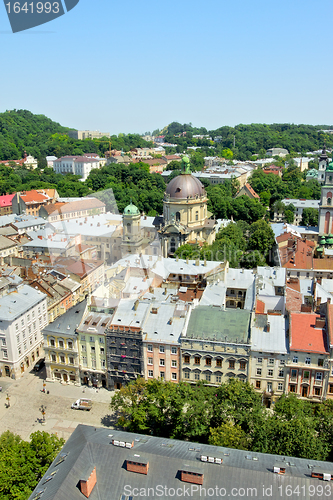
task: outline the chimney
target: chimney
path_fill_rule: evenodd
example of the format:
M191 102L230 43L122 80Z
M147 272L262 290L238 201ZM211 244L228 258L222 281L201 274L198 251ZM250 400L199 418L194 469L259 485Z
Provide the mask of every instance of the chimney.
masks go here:
M186 467L187 470L181 470L180 473L180 477L181 481L190 483L202 485L203 483L204 476L203 472L200 471L202 470L198 470L189 466L190 467Z
M196 259L195 264L197 266L199 266L200 262L199 259Z
M138 455L135 455L131 457L132 458L126 460L126 470L132 472L139 473L147 475L148 474L149 466L149 462Z
M326 322L325 318L317 317L316 316L315 327L315 328L322 329L325 327Z
M269 332L270 332L270 324L268 321L267 324L266 331Z
M86 480L81 479L79 485L80 483L80 490L83 495L88 498L89 498L90 495L97 481L96 474L96 467L94 467L94 468L90 475L88 479Z

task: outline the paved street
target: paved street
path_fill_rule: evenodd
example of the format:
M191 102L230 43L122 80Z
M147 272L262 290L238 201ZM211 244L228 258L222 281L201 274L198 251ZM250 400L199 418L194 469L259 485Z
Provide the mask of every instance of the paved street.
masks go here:
M97 426L111 426L113 422L109 405L113 393L104 389L96 389L85 387L66 386L58 382L51 383L46 382L46 390L49 394L42 392L45 373L45 367L39 372L26 372L20 380L12 380L6 377L0 377L0 385L3 389L0 393L0 434L6 430L19 434L23 439L28 439L31 433L40 430L54 433L67 440L78 424L82 423ZM71 410L71 404L80 397L91 399L93 403L92 411ZM42 424L42 415L39 409L42 405L46 406L46 423ZM8 391L10 399L10 407L6 408L6 397Z

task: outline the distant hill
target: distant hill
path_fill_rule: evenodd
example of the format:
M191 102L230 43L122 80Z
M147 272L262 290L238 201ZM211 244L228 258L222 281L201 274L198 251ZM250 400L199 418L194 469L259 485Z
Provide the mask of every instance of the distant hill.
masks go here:
M70 128L65 127L43 115L36 115L27 110L13 110L0 113L0 161L13 159L13 160L22 158L25 151L38 159L41 164L47 155L54 155L58 157L65 155L81 155L88 152L100 154L104 156L105 151L109 149L110 144L109 140L97 139L91 140L87 139L83 141L70 138L66 133ZM137 134L119 134L119 137L115 136L111 136L111 147L119 150L123 149L126 152L135 147L145 147L150 145Z

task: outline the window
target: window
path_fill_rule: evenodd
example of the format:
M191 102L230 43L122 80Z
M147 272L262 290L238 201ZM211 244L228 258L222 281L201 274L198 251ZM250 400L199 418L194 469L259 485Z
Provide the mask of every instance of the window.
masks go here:
M69 349L73 349L73 342L72 341L68 341L68 347Z
M24 326L24 319L21 319L21 325Z
M160 378L163 379L165 378L165 372L164 371L160 371Z
M256 389L260 389L261 387L261 382L262 381L258 380L256 382Z
M184 363L190 363L190 356L186 355L185 357L184 355Z
M298 363L298 356L294 356L293 359L293 361L292 362L296 364Z
M235 361L233 360L229 360L229 369L234 369L235 367Z
M56 362L56 355L55 354L51 354L51 358L52 362Z
M292 371L291 369L291 376L292 378L296 378L297 376L297 370L293 369Z
M258 357L257 359L257 363L260 364L262 364L262 357Z
M96 368L96 359L94 358L91 359L92 368Z
M211 380L211 375L210 374L206 374L205 377L206 381L210 382Z
M94 340L93 337L90 337L89 340L91 342L95 341Z
M171 354L177 354L177 347L172 346L171 349Z
M64 343L63 340L59 340L59 347L62 348L64 347Z
M153 346L149 344L148 343L147 350L148 352L152 352L153 350Z
M190 378L190 374L187 370L185 373L184 371L184 377L185 379L189 379Z
M211 366L211 358L206 358L206 364L207 366Z
M280 377L284 377L284 370L283 369L279 369L279 372L278 376Z
M73 357L69 357L69 362L70 364L74 364L74 358Z
M295 393L296 391L296 385L292 385L294 384L290 385L290 390L289 388L290 392Z
M310 365L311 363L311 358L310 357L306 357L305 359L305 363L306 365Z
M20 357L22 352L21 350L21 346L18 346L18 353Z
M177 367L177 360L172 360L171 363L172 368L173 367Z
M105 365L105 361L103 358L101 361L101 367L104 368L105 368L106 364Z
M322 372L316 372L316 380L318 381L322 381L323 377L323 376Z
M200 365L200 357L196 356L195 357L194 361L196 365Z
M160 346L159 348L159 352L162 353L166 352L165 351L165 347L164 346Z
M86 346L85 345L81 345L81 351L85 352L86 350Z
M240 361L240 370L245 370L246 368L246 362L244 361Z
M221 383L222 379L221 375L216 375L215 379L216 377L216 383Z
M19 327L18 323L16 323L15 326L16 331L18 331Z
M65 356L64 355L60 355L60 361L61 363L65 363Z
M83 367L87 367L87 358L86 357L82 357L82 363Z
M308 371L304 371L303 374L303 378L305 379L309 379L310 375L310 372Z
M161 359L158 361L160 361L159 365L161 366L165 366L165 359Z
M269 369L268 372L268 376L272 377L273 375L273 369Z
M267 384L267 392L272 392L272 384L273 383L269 382Z
M30 315L27 315L27 321L30 321Z
M5 346L6 346L6 338L2 338L2 345Z
M171 376L172 380L177 380L177 374L176 373L172 373Z
M314 391L315 396L320 396L321 394L321 388L316 387L315 386Z
M332 394L333 394L333 384L330 384L329 387L329 393Z
M35 316L35 311L32 311L32 318L36 317Z
M6 348L4 351L3 349L3 358L6 359L8 358L8 352Z
M280 361L280 365L283 366L285 365L285 360L281 359Z
M283 383L279 382L281 383L278 383L278 391L282 391L283 389Z
M318 360L318 366L322 367L324 364L324 359L320 358Z
M94 353L95 353L95 346L91 346L91 352Z
M261 376L262 372L262 369L261 368L257 368L256 373L257 375Z
M100 348L100 354L103 355L104 355L105 351L105 349L104 348Z
M268 361L269 366L270 365L274 365L274 358L269 358Z
M55 345L55 340L54 339L50 339L50 344L53 348Z
M148 363L149 365L153 365L153 358L152 357L148 357Z
M83 341L87 340L85 338L85 335L81 335L81 340Z
M194 379L196 380L200 380L200 374L196 372L194 374Z
M216 367L222 367L222 360L221 359L217 359L216 362Z

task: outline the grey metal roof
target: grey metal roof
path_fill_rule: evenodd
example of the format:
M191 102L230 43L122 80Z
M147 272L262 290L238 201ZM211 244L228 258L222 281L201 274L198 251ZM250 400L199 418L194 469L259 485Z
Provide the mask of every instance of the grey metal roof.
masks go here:
M36 290L28 285L23 285L4 297L0 298L0 321L12 321L43 300L47 298L47 296L41 292Z
M186 304L182 303L173 304L169 303L165 304L154 301L151 305L150 311L143 327L143 332L144 334L143 339L147 341L155 341L169 343L179 343L179 338L185 323L187 308ZM156 314L151 311L154 309L158 310Z
M86 300L81 302L70 308L67 312L60 316L43 330L43 334L57 334L68 335L73 336L81 321L86 309L87 302Z
M287 353L286 326L286 320L284 316L266 315L256 315L253 321L251 331L251 351L262 352L267 352L285 354ZM269 331L267 331L267 323L269 323Z
M132 434L128 441L134 441L134 447L130 449L113 445L112 441L124 433L110 429L79 425L61 451L68 455L62 458L60 452L28 500L33 500L35 493L44 490L40 500L82 500L83 496L78 487L79 480L86 479L95 466L97 481L89 497L90 500L120 500L127 487L127 496L136 488L151 488L149 498L170 499L171 488L181 488L183 495L196 500L209 497L198 487L181 481L178 471L197 468L204 475L202 487L213 492L212 498L217 498L221 495L214 494L215 488L226 488L225 496L231 496L237 500L253 496L260 500L267 500L266 488L272 486L272 492L268 497L274 500L288 497L284 494L286 485L290 485L293 492L298 487L300 492L303 485L306 494L301 498L310 499L309 486L326 486L319 479L311 478L311 469L319 467L324 471L332 471L333 463L258 453L136 434ZM134 454L149 461L149 470L147 475L127 471L124 462ZM286 464L286 473L282 476L272 472L277 461ZM200 461L200 455L224 459L222 465ZM248 488L256 488L256 492L246 494ZM152 493L157 491L158 485L162 485L161 494ZM52 479L46 482L46 478L55 472ZM133 496L133 500L140 498L139 493ZM184 495L184 488L192 494Z

